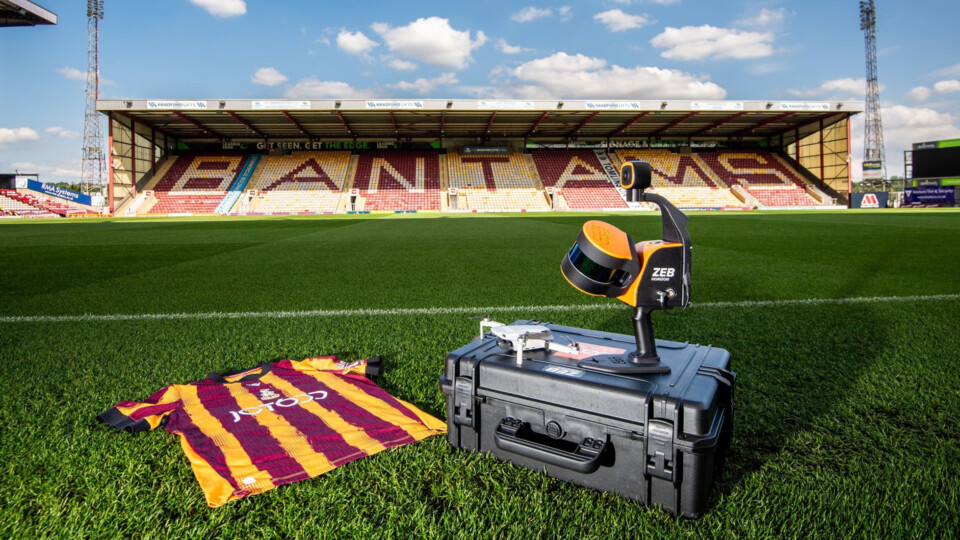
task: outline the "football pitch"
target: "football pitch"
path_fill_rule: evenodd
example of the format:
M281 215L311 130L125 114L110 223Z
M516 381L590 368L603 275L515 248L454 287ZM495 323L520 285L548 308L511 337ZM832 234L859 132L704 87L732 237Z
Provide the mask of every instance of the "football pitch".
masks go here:
M122 400L143 400L164 386L254 366L262 361L334 355L350 361L380 354L385 364L379 386L440 419L446 417L438 380L446 354L475 338L482 314L503 322L526 319L631 334L630 309L616 301L585 296L565 283L558 266L588 214L459 217L367 216L308 218L122 220L0 224L0 537L501 537L505 538L816 537L934 538L955 536L960 528L960 211L690 213L689 229L693 242L692 306L680 317L653 314L656 337L725 347L738 374L733 442L703 519L687 522L623 498L563 483L483 455L452 451L441 435L350 463L322 476L209 509L175 436L160 430L131 436L96 422L96 415ZM640 240L660 238L660 220L655 214L601 216Z

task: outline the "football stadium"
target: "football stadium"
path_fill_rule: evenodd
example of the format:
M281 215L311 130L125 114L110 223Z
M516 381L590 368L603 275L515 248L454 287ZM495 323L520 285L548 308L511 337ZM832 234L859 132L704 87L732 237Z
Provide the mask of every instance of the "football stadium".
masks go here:
M912 208L887 208L853 189L851 120L864 112L864 102L824 100L398 99L144 99L97 99L108 158L104 191L81 194L26 173L0 174L0 271L4 277L0 318L0 457L6 465L0 480L0 535L8 537L607 538L660 537L953 537L960 528L960 332L960 213L955 208L955 143L914 144ZM641 337L635 311L571 280L567 272L589 235L585 222L605 221L604 235L626 234L633 259L653 256L635 240L671 245L666 199L687 216L671 216L689 255L679 308L652 315L658 348L729 351L729 369L683 368L657 379L638 374L649 411L664 409L653 397L679 384L728 390L705 404L679 401L669 449L701 442L709 471L703 485L692 453L664 463L651 413L640 432L622 436L641 448L643 465L629 472L613 468L631 454L615 435L567 453L561 443L598 422L618 425L623 388L597 383L574 362L543 376L547 390L581 381L599 394L584 407L602 419L566 416L560 429L516 377L548 353L584 343L509 344L484 329L489 320L599 333ZM478 416L525 392L504 410L534 426L526 454L546 456L543 468L461 449L447 429L502 421ZM478 342L478 329L507 373L497 393L460 403L464 373L449 378L452 353ZM651 486L692 486L704 510L685 514L653 501L652 487L637 497L559 477L546 466L557 463L584 474L615 475ZM0 0L0 23L57 24L53 13L19 12L31 2ZM694 411L722 409L727 437L697 439ZM641 196L621 173L635 162L649 163L649 186ZM242 441L235 425L256 426L256 440ZM456 360L483 363L476 350ZM588 455L594 468L568 462Z

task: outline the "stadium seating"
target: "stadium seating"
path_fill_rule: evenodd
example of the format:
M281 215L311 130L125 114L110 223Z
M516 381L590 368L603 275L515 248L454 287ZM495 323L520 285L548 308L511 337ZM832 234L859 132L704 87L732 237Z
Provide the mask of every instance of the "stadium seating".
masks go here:
M90 213L86 209L80 208L67 202L20 192L15 190L0 190L0 208L6 213L24 217L65 217L69 215L84 214Z
M364 202L362 209L368 211L403 211L440 210L440 170L438 153L431 151L371 151L359 153L354 185Z
M763 206L817 206L818 202L806 193L806 185L798 173L772 153L763 151L739 151L701 151L697 153L720 178L725 183L730 186L737 185L741 186Z
M702 187L719 188L723 187L705 164L701 164L695 155L684 155L664 149L622 149L614 151L622 161L642 160L650 163L653 172L652 187Z
M532 189L503 188L495 191L481 190L476 189L461 191L461 201L466 200L465 206L459 209L479 211L492 211L515 212L549 210L549 205L543 191Z
M294 152L286 156L271 156L264 158L246 189L258 191L257 200L251 208L256 213L282 214L287 213L332 213L336 211L346 184L350 158L350 152Z
M146 205L148 214L208 214L213 213L237 175L247 156L240 155L186 154L177 157L153 188L156 204Z
M718 176L695 154L686 155L675 153L666 149L621 149L614 152L621 161L641 160L650 163L652 171L652 191L664 196L680 208L743 208L743 203L731 193Z
M21 217L57 217L57 215L24 201L22 195L13 190L0 190L0 210L6 215Z
M571 209L614 209L627 208L627 204L614 187L593 150L533 150L532 156L539 175L545 187L552 187L558 189Z
M467 202L458 209L485 211L512 211L545 210L549 208L548 202L533 173L528 169L524 153L514 153L503 155L463 155L456 153L447 153L446 158L450 188L457 188L461 196L461 201Z

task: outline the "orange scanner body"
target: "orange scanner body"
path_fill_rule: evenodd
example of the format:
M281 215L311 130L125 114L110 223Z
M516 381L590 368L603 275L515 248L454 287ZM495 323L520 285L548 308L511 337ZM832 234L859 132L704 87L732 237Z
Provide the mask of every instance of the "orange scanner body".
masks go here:
M639 302L638 295L638 289L642 280L641 277L646 273L649 261L652 259L653 254L661 250L669 248L682 248L682 244L671 242L665 242L661 240L642 241L635 245L635 250L640 262L640 271L624 294L616 298L633 307L637 307Z

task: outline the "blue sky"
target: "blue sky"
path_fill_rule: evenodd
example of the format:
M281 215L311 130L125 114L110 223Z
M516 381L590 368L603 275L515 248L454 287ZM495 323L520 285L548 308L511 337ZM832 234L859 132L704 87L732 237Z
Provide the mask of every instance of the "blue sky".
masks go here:
M353 97L691 99L863 100L864 48L857 1L770 1L620 0L544 3L489 1L342 2L297 0L107 0L101 28L101 98L209 98ZM39 172L45 181L76 181L79 177L86 63L86 3L76 0L40 0L36 3L60 16L57 27L0 28L0 171ZM902 152L913 142L960 137L960 36L960 1L877 1L879 72L888 173L902 173ZM863 121L853 123L854 163L862 157Z

